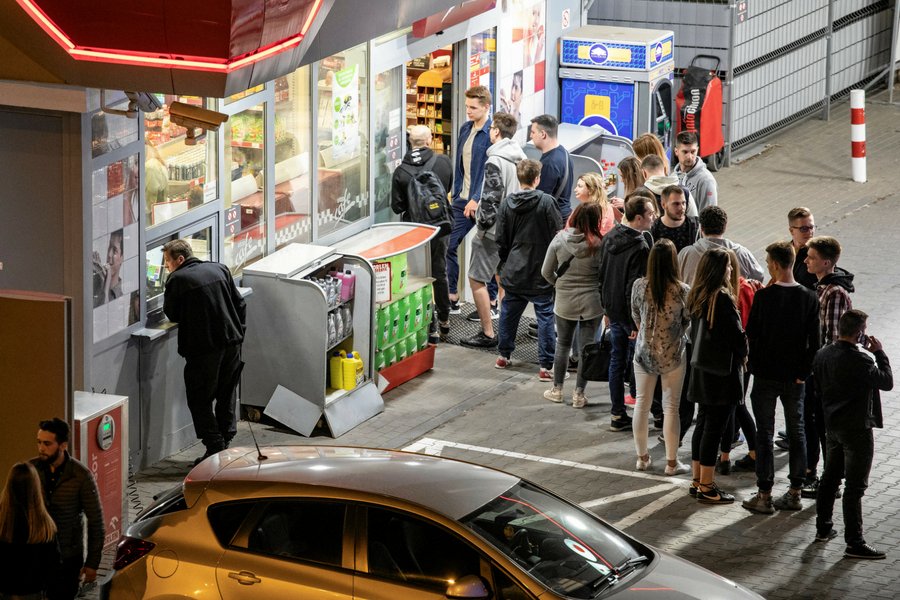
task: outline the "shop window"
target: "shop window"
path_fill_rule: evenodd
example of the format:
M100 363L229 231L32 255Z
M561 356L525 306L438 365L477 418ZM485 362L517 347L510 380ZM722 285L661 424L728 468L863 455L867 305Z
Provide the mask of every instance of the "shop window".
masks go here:
M406 95L406 123L408 128L414 125L425 125L432 131L432 149L437 153L451 154L451 143L453 131L452 114L453 85L452 76L452 45L407 62Z
M225 230L224 261L234 273L240 272L246 264L264 255L266 245L265 198L265 105L259 104L231 116L225 126L224 155L226 174L230 179L229 185L224 185Z
M474 35L470 38L469 49L469 76L468 87L482 85L488 88L494 97L495 91L496 53L496 28L492 28ZM495 110L497 105L495 101Z
M521 129L529 124L530 119L544 113L545 67L546 44L544 2L540 0L524 1L509 13L497 30L497 45L503 48L497 67L499 74L497 80L498 90L495 105L498 110L510 113L517 117Z
M277 248L292 242L307 242L311 240L311 222L310 149L311 143L310 68L305 66L289 75L274 80L275 150L274 184L275 188L275 235Z
M317 159L319 188L317 213L318 237L326 236L369 216L367 124L368 103L366 77L367 54L366 45L362 44L343 53L326 58L320 62L316 93L317 103L315 114L318 121Z
M229 96L224 99L224 104L227 105L264 90L265 86L266 85L262 84L234 94Z
M97 342L125 329L139 319L140 315L138 242L140 225L138 220L139 188L139 158L137 154L92 171L92 262L93 340Z
M136 120L130 119L123 115L110 114L100 111L92 115L91 122L91 136L92 157L95 158L104 154L122 147L138 139L138 124ZM119 107L124 109L125 105Z
M148 322L157 322L162 319L162 313L165 283L168 275L163 256L163 247L167 241L182 237L190 244L194 257L204 261L212 260L213 235L212 226L207 226L191 233L184 233L161 240L149 245L145 255L146 261L146 298L148 318Z
M155 112L144 113L145 131L145 173L146 223L151 227L165 222L183 213L216 199L218 195L216 177L217 169L215 132L206 132L195 140L187 140L187 129L170 122L168 107L174 101L203 106L204 102L202 98L167 95L156 95L163 107Z
M375 222L380 223L400 220L400 215L395 214L390 208L391 182L393 172L399 165L406 151L406 140L403 113L405 109L403 99L406 91L402 83L402 68L399 66L377 75L375 79L373 155L375 210Z

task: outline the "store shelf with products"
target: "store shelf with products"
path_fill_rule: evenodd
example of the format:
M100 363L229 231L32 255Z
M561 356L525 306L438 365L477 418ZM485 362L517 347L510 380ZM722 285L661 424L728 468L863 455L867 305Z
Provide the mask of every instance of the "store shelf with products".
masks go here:
M264 408L263 414L308 437L322 418L334 438L383 410L383 402L375 382L374 359L374 278L371 266L365 259L324 246L290 244L243 270L243 285L253 287L255 303L248 304L247 336L243 345L245 366L242 405ZM355 354L354 371L333 374L332 357L342 351L348 358ZM351 383L336 387L331 384L333 375L349 375ZM340 285L330 274L336 270L343 274ZM344 296L337 298L333 295L335 286Z
M415 125L425 125L432 131L433 137L432 150L443 153L449 150L452 129L448 111L444 101L444 90L447 86L441 73L435 70L427 70L420 73L415 80L415 93L411 94L411 89L407 89L406 117L408 126ZM407 67L408 79L416 72Z

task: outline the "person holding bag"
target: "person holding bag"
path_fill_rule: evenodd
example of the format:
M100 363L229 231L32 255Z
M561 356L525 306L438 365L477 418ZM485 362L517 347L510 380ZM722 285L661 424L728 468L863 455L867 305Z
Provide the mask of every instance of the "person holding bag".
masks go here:
M733 407L742 401L743 395L742 375L744 362L748 352L746 338L729 284L732 268L728 250L712 247L702 256L687 301L688 310L691 316L691 335L692 351L690 363L692 371L688 392L689 399L698 404L698 412L692 440L692 459L693 481L689 491L700 503L709 504L733 503L734 496L719 489L714 480L714 473L719 441Z
M42 600L45 596L48 574L53 573L60 562L60 552L57 539L57 529L44 504L40 480L35 467L28 463L17 463L10 469L6 484L0 496L0 600Z
M657 380L661 380L664 419L663 426L667 462L665 474L670 476L687 472L689 468L677 460L679 421L679 406L685 370L686 331L691 319L686 307L689 287L678 279L677 253L675 245L669 239L661 239L654 244L650 251L646 277L637 280L632 288L631 301L632 316L638 328L634 361L634 367L637 395L634 413L633 434L637 455L636 470L649 470L651 460L647 447L650 406Z
M555 297L554 310L557 334L553 373L553 387L542 394L547 400L559 403L563 401L563 382L567 374L568 360L576 328L580 327L581 347L594 340L603 315L603 309L597 284L600 259L599 249L601 237L599 226L601 213L600 204L586 203L577 206L570 216L569 226L560 231L551 242L546 253L541 272L544 278L555 287ZM585 391L586 381L582 372L584 365L580 363L576 376L576 386L572 396L572 407L583 408L586 403Z

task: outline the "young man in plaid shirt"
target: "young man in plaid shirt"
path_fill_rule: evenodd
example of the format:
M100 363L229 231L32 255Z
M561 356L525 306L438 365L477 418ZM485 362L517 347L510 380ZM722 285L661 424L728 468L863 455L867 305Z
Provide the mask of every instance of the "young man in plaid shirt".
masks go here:
M852 309L852 303L849 294L855 291L853 284L854 275L842 268L836 266L841 254L841 246L835 238L827 236L816 236L807 242L808 253L805 261L809 272L818 278L816 290L820 306L820 320L823 346L838 339L838 324L841 316L848 310Z

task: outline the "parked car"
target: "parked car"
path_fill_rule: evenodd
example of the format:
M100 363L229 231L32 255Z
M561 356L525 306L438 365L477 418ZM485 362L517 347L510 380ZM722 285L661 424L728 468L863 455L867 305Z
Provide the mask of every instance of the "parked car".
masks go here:
M284 446L228 449L206 460L190 472L183 484L159 498L138 517L118 546L114 575L104 590L104 596L117 600L189 598L193 600L302 599L416 600L454 598L509 600L568 598L582 599L626 595L629 600L675 598L761 598L739 585L680 558L638 542L591 513L530 482L504 472L461 461L397 451L339 447Z

